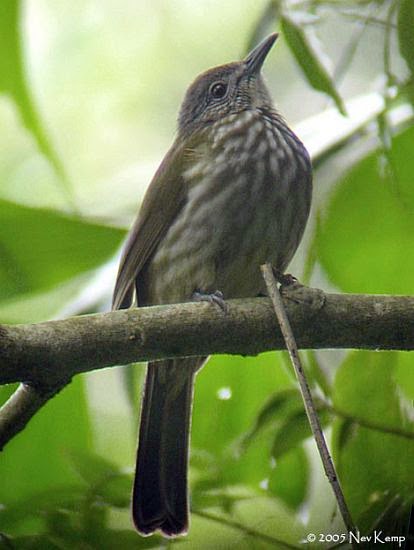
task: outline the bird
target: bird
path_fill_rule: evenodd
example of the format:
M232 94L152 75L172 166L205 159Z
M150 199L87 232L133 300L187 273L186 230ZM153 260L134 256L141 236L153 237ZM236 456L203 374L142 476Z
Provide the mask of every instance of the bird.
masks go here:
M274 32L256 46L243 60L214 67L199 75L187 90L179 112L176 138L153 177L123 249L113 295L113 309L207 300L224 309L227 299L253 297L265 292L259 266L268 261L282 274L301 241L310 211L312 192L312 168L307 150L274 106L261 72L262 66L278 35ZM189 499L187 474L189 459L190 426L195 376L207 360L205 356L149 362L143 392L134 483L132 497L132 515L136 530L145 537L159 531L165 538L185 535L189 528Z

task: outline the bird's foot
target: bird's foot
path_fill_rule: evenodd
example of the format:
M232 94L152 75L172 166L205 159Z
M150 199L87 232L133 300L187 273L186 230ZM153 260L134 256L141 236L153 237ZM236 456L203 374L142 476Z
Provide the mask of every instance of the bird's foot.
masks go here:
M306 293L308 289L303 285L299 281L296 277L289 273L283 273L277 269L273 267L273 273L276 279L280 284L280 292L283 297L298 303L304 302L303 298Z
M273 267L273 272L274 276L281 286L281 290L284 287L292 287L292 286L296 287L303 286L298 280L296 277L289 273L284 273L279 270L278 269Z
M193 292L192 299L195 301L200 302L204 301L215 304L225 313L229 312L228 311L228 306L224 299L223 293L221 291L217 290L211 293L205 293L198 289Z
M319 311L324 306L326 298L325 294L322 290L308 287L300 283L297 278L290 274L283 274L275 268L272 269L275 277L280 284L280 294L286 299L294 302L297 304L307 305L316 311Z

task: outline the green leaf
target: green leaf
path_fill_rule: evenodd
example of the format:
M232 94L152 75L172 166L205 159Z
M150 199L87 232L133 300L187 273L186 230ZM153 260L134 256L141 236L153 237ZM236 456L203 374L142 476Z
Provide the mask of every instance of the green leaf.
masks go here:
M271 397L264 405L257 416L253 425L249 431L244 434L240 441L240 448L241 452L266 428L271 424L272 426L287 414L287 410L291 411L293 406L295 413L302 402L300 400L300 395L297 389L292 388L279 392Z
M1 0L0 5L0 91L9 95L16 104L23 122L34 137L40 150L49 160L60 177L69 199L73 200L68 181L61 161L47 135L29 89L25 72L25 64L21 32L22 23L21 19L23 9L21 0Z
M269 491L283 500L286 504L292 508L296 508L302 504L306 496L308 490L309 464L305 450L301 447L296 447L278 459L269 477Z
M366 509L362 514L361 523L365 525L373 518L376 518L369 531L377 531L381 530L385 533L392 533L396 536L405 536L405 540L407 540L410 522L411 508L411 503L397 494L391 498L388 492L384 492L376 495L369 504ZM404 548L397 543L391 547L395 548L399 547Z
M295 388L279 392L270 398L260 411L251 429L242 436L240 444L240 451L244 451L258 435L265 431L267 436L273 440L271 455L274 459L278 459L286 453L290 451L305 439L311 436L311 432L308 419L305 411L302 398L299 391ZM324 405L317 402L315 402L322 425L328 422L329 416L324 409Z
M302 28L291 18L287 14L283 14L281 18L281 26L288 45L299 66L301 67L308 82L315 90L325 93L332 98L341 114L346 115L346 111L342 99L336 89L332 79L329 74L316 50Z
M282 389L292 387L291 378L280 362L280 353L266 353L255 357L221 356L213 357L198 375L196 382L192 427L192 453L198 450L216 457L220 468L215 477L217 484L221 486L243 483L257 488L259 483L268 473L270 456L270 440L258 441L240 456L234 452L234 442L248 430L254 422L256 416L275 389Z
M338 471L348 504L361 531L369 529L378 517L367 513L375 501L385 495L384 508L397 496L412 501L414 481L412 466L414 462L414 441L379 431L356 426L352 433L343 434L343 421L340 419L334 422L333 440ZM410 418L411 410L402 405L401 394L395 380L395 374L401 354L385 352L356 352L349 355L339 369L335 379L333 398L334 406L356 417L387 426L408 427L413 424Z
M70 461L76 471L80 476L90 487L90 495L97 499L115 507L124 508L129 506L131 489L133 481L132 476L122 473L119 467L103 457L82 450L76 449L69 452Z
M336 445L339 452L350 442L357 432L358 426L354 421L347 419L338 419L336 422Z
M112 549L133 550L150 549L154 548L159 549L164 547L165 543L161 536L157 535L149 537L142 537L136 532L129 530L111 529L107 528L97 533L92 537L88 534L90 536L85 537L85 542L88 546L93 545L92 547L101 550L114 550Z
M49 210L31 208L0 200L0 300L8 300L16 295L28 294L49 289L82 273L97 267L109 258L119 245L124 235L123 230L88 222L80 218Z
M29 294L17 295L12 298L0 302L0 322L6 324L29 323L35 323L50 319L60 313L63 307L74 299L89 281L89 274L83 274L68 281L68 282L60 284L50 289Z
M414 74L414 2L411 0L401 0L399 5L398 22L398 34L399 46L401 54L404 58L413 76Z
M131 490L133 483L133 479L132 475L124 474L118 474L117 476L107 479L107 481L100 486L98 493L104 502L109 504L111 506L118 508L129 508L131 497Z
M127 400L131 410L131 414L133 414L135 419L137 419L139 415L139 401L138 396L142 394L142 386L145 378L146 368L146 363L135 363L133 364L127 365L121 368L120 375L122 384Z
M414 289L414 249L413 245L414 223L414 157L411 152L414 141L414 128L411 127L394 138L388 155L392 168L381 172L382 154L377 151L365 158L346 174L337 185L329 201L324 218L319 227L316 243L319 261L330 279L337 287L346 292L410 294Z
M253 492L250 488L243 486L226 486L219 488L211 489L207 489L200 484L196 484L192 486L191 497L192 508L200 510L213 507L220 508L227 513L231 513L233 510L235 505L243 500L251 499L257 496L257 492Z
M21 527L23 524L23 532L30 533L40 532L39 531L43 525L43 521L48 514L54 511L58 508L63 511L75 511L80 509L81 504L85 498L85 486L59 486L43 491L35 492L26 498L13 502L6 502L6 505L0 508L0 524L2 529L9 533L17 534L21 532ZM41 518L42 522L34 522L33 518Z
M3 550L11 550L17 548L20 550L62 550L62 546L53 539L53 537L47 534L42 535L26 536L9 538L7 543L2 541L0 537L0 548Z
M105 482L109 479L120 474L119 467L112 463L108 460L95 454L89 453L81 449L74 449L69 451L68 456L71 464L82 479L85 482L92 487L94 487Z
M6 506L26 500L37 493L61 486L71 484L78 487L80 483L78 476L73 472L65 453L66 449L89 449L91 442L91 429L84 388L84 378L76 377L73 382L52 399L40 410L23 431L9 443L2 453L0 464L0 502ZM0 388L0 400L3 401L8 392L5 388Z
M237 550L252 550L261 549L265 550L286 548L282 541L295 547L305 534L303 527L294 517L283 503L277 499L261 497L243 500L235 507L235 515L229 518L229 525L227 527L225 515L222 523L208 521L204 527L199 524L200 519L193 515L193 529L197 536L193 538L191 532L188 541L190 547L204 550L237 548ZM243 531L243 526L255 532L273 537L275 541L271 543L262 541L253 534L249 536ZM242 526L241 530L236 530L230 526L233 518ZM183 543L182 549L186 549L186 543ZM280 546L276 541L281 541Z
M305 354L306 358L307 367L306 369L308 377L308 383L313 384L317 384L322 391L325 396L331 396L331 389L327 374L320 363L319 359L315 350L307 350Z
M158 535L146 538L140 537L132 528L129 509L122 515L100 502L91 501L88 494L78 493L68 507L68 492L64 489L59 489L52 492L38 494L21 505L20 509L14 506L14 513L23 516L37 517L43 521L39 525L32 524L26 527L24 533L20 532L15 526L2 521L8 517L0 511L1 528L7 530L7 538L3 539L5 545L2 545L2 538L0 532L0 548L21 548L45 550L51 548L65 549L80 548L95 548L101 550L111 550L115 548L130 549L151 548L159 548L163 539ZM112 522L118 529L113 529L108 526L108 518L111 514L117 520ZM131 528L119 529L123 526L131 526Z
M395 376L395 381L398 385L402 392L404 396L407 400L414 401L414 362L413 355L408 353L400 353L398 357L398 363L396 367Z
M272 456L277 459L296 447L303 441L312 435L308 418L302 404L302 408L290 415L286 417L276 432L273 443L272 450ZM320 407L317 410L322 427L326 425L330 419L330 415Z

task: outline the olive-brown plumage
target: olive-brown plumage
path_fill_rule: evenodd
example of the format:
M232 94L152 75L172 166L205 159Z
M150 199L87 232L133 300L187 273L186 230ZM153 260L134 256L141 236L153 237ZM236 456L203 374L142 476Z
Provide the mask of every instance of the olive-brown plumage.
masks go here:
M123 252L113 298L113 308L129 308L135 295L138 306L189 301L195 292L209 294L219 290L228 298L255 296L263 290L259 266L268 261L281 271L286 268L300 242L309 213L311 198L311 165L305 148L274 108L260 73L261 66L277 37L271 34L242 61L216 67L199 76L188 90L180 111L177 138L153 178ZM132 507L135 525L142 534L150 534L158 529L166 536L184 534L188 528L187 468L190 423L194 376L204 362L204 357L149 363L143 399Z

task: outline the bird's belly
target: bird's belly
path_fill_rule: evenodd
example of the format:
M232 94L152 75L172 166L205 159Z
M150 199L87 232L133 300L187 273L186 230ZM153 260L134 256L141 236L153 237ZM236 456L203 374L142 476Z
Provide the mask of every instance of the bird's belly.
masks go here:
M222 291L225 298L256 296L263 287L260 265L267 261L283 270L293 255L304 229L295 227L295 197L301 197L297 192L292 196L282 192L274 181L257 179L258 185L249 178L249 171L244 171L231 181L208 182L202 181L191 190L186 205L161 242L149 266L148 275L149 294L151 303L169 303L189 300L196 289L206 292Z

